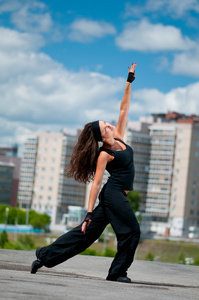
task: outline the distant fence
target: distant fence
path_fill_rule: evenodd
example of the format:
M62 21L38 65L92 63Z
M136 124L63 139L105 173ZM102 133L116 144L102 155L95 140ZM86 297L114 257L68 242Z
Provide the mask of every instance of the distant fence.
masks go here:
M33 225L10 225L0 224L0 232L3 232L1 231L6 230L7 232L11 232L28 233L39 233L43 232L43 229L35 229L31 226Z

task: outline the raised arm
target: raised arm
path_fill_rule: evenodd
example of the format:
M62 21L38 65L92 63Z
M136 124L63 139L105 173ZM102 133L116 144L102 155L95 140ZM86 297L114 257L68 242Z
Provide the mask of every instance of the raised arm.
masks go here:
M131 95L131 82L128 82L127 80L123 97L121 102L120 109L119 117L118 122L114 136L116 138L118 138L123 139L126 127L128 115L130 103ZM135 67L136 67L136 63L131 64L131 68L128 67L129 71L129 73L134 73Z

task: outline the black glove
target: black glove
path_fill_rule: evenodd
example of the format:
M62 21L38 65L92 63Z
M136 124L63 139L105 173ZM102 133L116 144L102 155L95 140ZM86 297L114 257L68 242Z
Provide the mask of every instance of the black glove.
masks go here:
M135 79L135 73L133 72L129 72L128 75L127 82L128 82L132 83Z
M89 223L87 222L92 221L92 212L88 212L84 220L84 222Z

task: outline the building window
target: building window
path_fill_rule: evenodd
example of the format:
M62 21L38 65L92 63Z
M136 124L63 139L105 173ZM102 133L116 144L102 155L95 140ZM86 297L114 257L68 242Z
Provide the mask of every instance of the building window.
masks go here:
M40 194L39 199L43 199L43 196L41 195Z
M52 158L51 161L53 164L55 162L55 158Z
M199 148L199 142L196 142L196 147Z
M51 191L52 191L52 187L49 187L48 190Z
M198 159L199 155L199 151L196 151L195 153L195 157L197 157Z
M192 190L192 196L196 196L197 195L197 191L196 190Z
M193 187L195 188L197 185L197 181L193 181Z
M192 208L190 211L190 215L194 215L194 210Z
M48 196L48 201L52 200L51 199L51 196Z
M192 200L191 203L192 206L195 206L196 202L195 200Z
M53 176L52 178L51 176L49 179L50 182L53 182L54 180Z
M54 172L54 168L52 168L50 170L52 174Z
M40 186L40 190L44 190L44 187L42 186Z
M42 171L45 171L45 167L42 167Z

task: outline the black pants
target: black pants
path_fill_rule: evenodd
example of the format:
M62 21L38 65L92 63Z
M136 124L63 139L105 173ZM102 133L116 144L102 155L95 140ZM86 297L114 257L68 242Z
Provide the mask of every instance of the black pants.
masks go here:
M45 266L49 268L61 263L74 256L80 253L90 246L94 241L98 239L107 225L111 223L116 235L118 243L116 255L112 263L106 280L115 280L120 276L126 276L128 269L133 261L134 256L140 237L140 230L139 225L126 196L125 192L118 190L113 190L105 185L102 190L99 196L100 201L98 206L93 210L93 220L87 228L85 234L81 232L81 224L65 234L61 236L49 246L41 248L38 258L40 259Z

